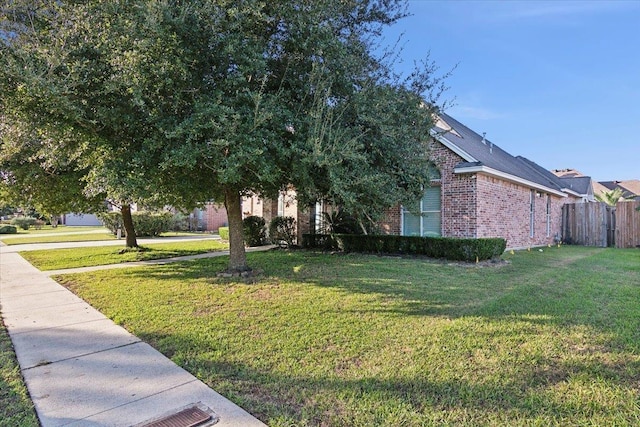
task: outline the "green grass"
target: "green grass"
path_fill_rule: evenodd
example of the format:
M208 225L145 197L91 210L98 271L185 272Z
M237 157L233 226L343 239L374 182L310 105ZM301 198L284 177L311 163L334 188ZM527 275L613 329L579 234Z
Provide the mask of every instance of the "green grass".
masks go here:
M7 245L45 243L72 242L113 240L117 237L104 227L60 227L46 230L34 230L24 231L16 235L0 235L0 239ZM167 232L161 234L160 238L165 237L192 236L207 236L211 235L207 233L189 232ZM103 230L104 234L95 232ZM41 232L48 235L37 235ZM66 233L75 233L73 234L64 234Z
M471 426L493 425L524 426L623 426L640 424L640 251L573 247L560 247L505 256L509 263L497 265L462 265L405 258L276 251L248 254L250 264L265 271L251 283L217 279L215 273L225 267L226 256L155 267L96 272L60 277L60 281L115 321L271 426L368 426L373 425L418 426L440 425Z
M106 227L98 226L70 226L60 225L56 227L52 227L51 225L44 225L41 229L37 229L32 226L28 230L24 230L18 227L18 236L24 236L36 234L56 234L74 232L78 233L83 231L83 233L102 230L107 231Z
M33 405L30 399L19 368L12 345L4 324L0 318L0 427L13 427L17 426L26 427L37 427L39 424Z
M141 247L140 250L132 250L121 253L124 246L90 247L48 250L26 251L20 253L26 260L42 271L111 264L158 259L191 255L228 249L228 243L210 239L194 241L185 241L166 243L156 243Z
M93 241L113 240L117 237L105 230L105 234L95 233L86 234L64 235L53 234L45 236L35 236L31 237L27 236L23 237L19 237L3 238L1 235L0 238L5 244L10 245L46 243L72 242Z

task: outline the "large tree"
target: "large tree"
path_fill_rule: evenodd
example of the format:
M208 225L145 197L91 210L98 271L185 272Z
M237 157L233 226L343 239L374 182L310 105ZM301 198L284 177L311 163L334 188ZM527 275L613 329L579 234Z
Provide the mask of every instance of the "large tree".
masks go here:
M106 192L113 200L146 201L186 206L211 199L225 200L230 226L230 270L247 270L242 234L241 196L254 192L268 197L292 183L305 201L327 198L357 214L374 214L395 203L418 198L428 180L426 144L442 82L433 76L433 64L422 64L405 80L393 74L392 61L375 44L383 26L393 24L404 16L405 2L389 0L305 0L281 2L214 0L175 1L165 0L42 2L39 7L19 9L14 1L3 13L6 24L2 39L2 75L5 103L31 121L33 126L52 132L61 127L74 136L59 150L71 150L89 170L84 177L88 188Z

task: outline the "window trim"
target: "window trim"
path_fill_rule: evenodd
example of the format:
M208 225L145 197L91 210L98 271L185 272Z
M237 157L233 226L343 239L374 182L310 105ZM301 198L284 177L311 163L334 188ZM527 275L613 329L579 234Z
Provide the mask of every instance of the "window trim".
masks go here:
M530 238L534 238L535 236L535 205L536 191L532 189L530 191L530 202L529 206L530 214Z
M420 212L419 216L420 218L420 222L419 235L424 237L424 214L438 214L440 221L440 228L438 231L438 236L442 236L442 187L439 179L432 181L432 185L424 190L423 196L420 200ZM438 188L440 200L439 199L440 210L423 210L423 202L424 194L431 188ZM400 234L404 236L405 235L405 217L406 213L414 215L411 212L402 205L401 204Z

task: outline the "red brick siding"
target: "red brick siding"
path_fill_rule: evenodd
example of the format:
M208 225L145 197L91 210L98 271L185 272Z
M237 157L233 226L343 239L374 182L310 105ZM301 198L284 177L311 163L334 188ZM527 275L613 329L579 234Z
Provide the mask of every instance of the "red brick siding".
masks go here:
M225 207L221 204L207 203L205 209L206 227L206 231L217 231L219 227L227 226L228 222L227 213Z
M451 237L476 237L477 230L476 189L476 180L474 175L455 175L454 170L456 165L465 160L438 142L431 143L431 159L441 172L441 212L442 236Z
M534 237L530 238L530 188L494 177L478 174L454 174L455 165L465 160L438 142L434 141L431 147L431 158L441 172L441 193L442 235L448 237L501 237L506 239L508 248L516 248L547 245L554 242L554 237L561 232L561 218L562 204L574 202L574 198L551 195L551 230L547 237L547 193L536 192L535 208ZM401 234L401 208L397 206L386 211L383 219L380 223L381 231L390 234Z
M568 199L552 194L551 195L550 233L547 237L547 200L548 194L541 191L535 191L534 214L534 236L530 238L530 188L493 177L478 175L478 206L479 212L478 237L504 237L507 241L507 246L511 248L520 248L534 246L540 246L554 243L554 237L560 233L562 206Z

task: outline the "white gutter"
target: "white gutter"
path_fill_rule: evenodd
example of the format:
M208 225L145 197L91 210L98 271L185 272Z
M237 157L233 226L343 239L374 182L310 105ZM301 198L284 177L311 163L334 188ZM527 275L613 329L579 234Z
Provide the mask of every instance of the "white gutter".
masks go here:
M566 188L562 188L561 190L566 193L579 197L584 197L589 195L584 195L570 189Z
M510 174L482 165L478 166L464 167L454 169L454 173L458 174L473 173L481 173L486 175L493 176L531 188L536 189L563 197L569 197L566 193L556 190Z

